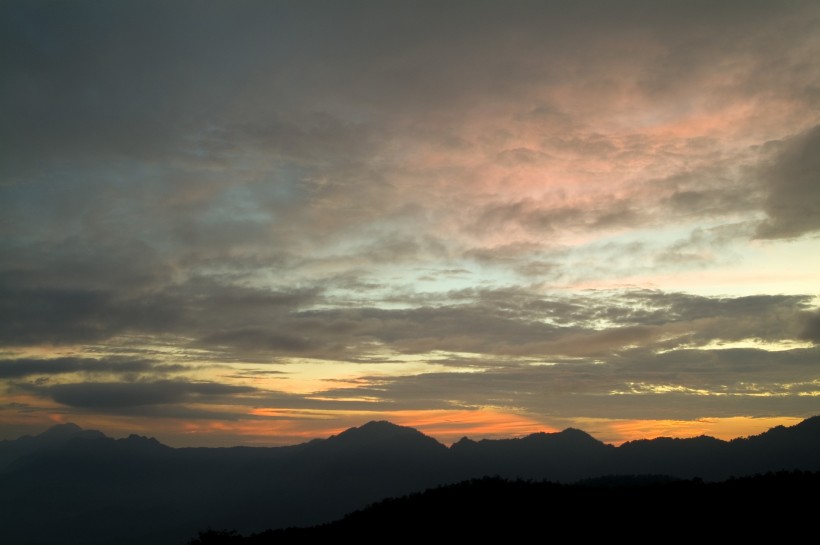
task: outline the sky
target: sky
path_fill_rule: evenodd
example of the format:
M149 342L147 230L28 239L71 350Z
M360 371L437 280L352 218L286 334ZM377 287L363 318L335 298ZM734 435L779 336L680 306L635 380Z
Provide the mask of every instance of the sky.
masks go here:
M820 6L815 1L325 1L137 2L7 0L0 4L0 438L12 438L67 421L116 435L149 434L172 446L291 445L378 419L414 427L440 440L512 437L575 426L613 444L640 437L710 435L729 439L820 414Z

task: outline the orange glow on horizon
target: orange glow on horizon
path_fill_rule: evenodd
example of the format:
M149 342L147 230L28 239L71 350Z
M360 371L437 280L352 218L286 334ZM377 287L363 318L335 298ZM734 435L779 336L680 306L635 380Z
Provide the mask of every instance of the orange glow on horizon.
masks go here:
M255 416L265 416L279 418L292 418L298 421L298 426L288 430L288 435L308 439L338 434L351 427L356 427L372 420L387 420L395 424L414 428L446 444L450 444L465 436L473 438L501 438L516 437L538 432L553 432L558 430L539 422L535 419L494 409L470 410L412 410L390 411L346 411L342 413L331 413L324 411L296 411L287 409L265 408L256 408L249 412ZM250 424L248 431L253 430L253 436L263 431L258 424L263 424L270 432L262 435L271 435L270 421L254 422L244 421L243 425ZM274 426L278 431L290 427L283 424L288 420L277 420ZM331 425L306 425L306 421L320 422Z
M502 412L490 409L477 411L439 411L435 410L417 411L402 411L392 415L395 423L416 428L446 444L450 444L465 436L473 438L502 438L517 437L539 432L554 432L558 430L530 418L515 414Z
M36 434L58 423L74 422L85 429L96 429L111 437L124 437L134 433L156 438L161 442L173 447L202 446L236 446L240 445L273 446L293 445L314 439L323 439L374 420L386 420L398 425L412 427L446 445L450 445L465 436L473 440L515 438L540 432L553 433L569 427L581 429L600 441L615 445L634 440L667 437L685 438L706 435L724 440L760 434L776 426L792 426L802 421L802 417L785 416L771 417L733 416L687 420L657 419L562 418L541 420L533 415L522 415L490 407L473 410L459 410L335 411L307 409L254 408L245 415L237 414L235 420L224 420L163 418L147 421L139 416L111 415L81 415L50 411L45 417L11 411L0 411L6 427L4 439L14 439L23 433Z
M321 411L278 409L253 409L253 415L271 417L254 420L242 420L233 422L203 421L182 423L176 434L181 431L191 439L199 437L202 443L223 436L226 444L286 445L336 435L352 427L358 427L371 420L387 420L395 424L414 428L448 446L465 436L473 440L514 438L540 432L553 433L569 427L579 428L599 440L616 446L628 441L664 437L686 438L707 435L724 440L760 434L775 426L792 426L803 420L798 417L747 417L703 418L695 420L619 420L588 418L561 420L562 425L548 425L533 418L492 409L472 410L415 410L374 412L368 411L347 411L340 413Z
M687 438L705 435L724 440L728 440L760 434L776 426L792 426L802 421L800 417L758 417L736 416L738 417L704 418L693 420L625 420L579 419L577 425L599 439L611 444L618 445L630 441L663 437Z

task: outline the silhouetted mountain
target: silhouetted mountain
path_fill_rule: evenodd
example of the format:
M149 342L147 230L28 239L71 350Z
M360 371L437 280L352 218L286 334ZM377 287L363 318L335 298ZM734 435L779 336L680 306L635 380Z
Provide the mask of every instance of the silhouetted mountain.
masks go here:
M558 433L537 433L522 438L497 440L483 440L475 442L465 438L454 444L451 450L464 479L486 475L495 475L508 478L543 479L567 482L590 476L590 472L606 465L607 455L614 450L613 446L604 444L580 430L570 428Z
M701 478L707 481L779 470L820 471L820 418L816 417L789 428L778 427L760 435L728 442L706 437L628 442L620 447L604 444L580 430L568 429L558 433L539 433L517 439L469 441L466 437L449 448L414 429L383 422L372 422L325 439L288 447L268 448L170 448L150 438L135 436L117 440L70 425L57 426L40 435L0 443L0 454L7 463L0 471L0 512L3 518L3 543L80 544L88 545L153 543L178 545L203 528L234 528L244 533L291 526L309 526L325 523L387 497L398 497L431 488L489 475L567 483L582 480L609 479L610 484L630 474L635 479L660 483L664 478Z
M816 471L820 469L820 417L815 416L789 428L779 426L759 435L737 439L728 442L705 436L686 439L661 438L650 440L641 440L624 443L616 451L612 466L613 472L626 474L643 473L670 474L681 478L700 478L708 480L719 480L734 476L749 475L771 471L799 469Z
M44 432L36 436L25 435L15 440L6 440L0 441L0 472L6 468L17 459L31 453L38 452L60 448L72 439L77 438L93 439L105 436L101 432L94 430L84 430L72 422L53 426Z
M351 428L337 435L330 437L322 444L326 447L332 445L336 447L351 447L355 449L366 448L381 448L398 449L407 447L416 448L446 448L434 439L413 428L401 426L385 421L372 421L359 427Z

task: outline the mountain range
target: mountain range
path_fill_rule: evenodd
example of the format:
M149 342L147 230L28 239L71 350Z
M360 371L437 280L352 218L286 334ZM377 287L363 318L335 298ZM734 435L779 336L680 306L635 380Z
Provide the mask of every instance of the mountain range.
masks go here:
M618 447L602 443L581 430L569 429L556 433L539 433L516 439L474 441L464 438L448 447L414 429L382 421L372 422L324 439L287 447L171 448L154 439L135 435L120 440L70 424L56 426L39 435L0 442L0 522L4 544L86 544L91 545L145 543L180 545L204 528L231 528L246 533L268 529L322 524L377 501L486 476L563 483L628 475L664 475L672 478L711 481L782 470L820 471L820 417L812 417L792 427L776 427L760 435L727 441L706 437L630 441Z

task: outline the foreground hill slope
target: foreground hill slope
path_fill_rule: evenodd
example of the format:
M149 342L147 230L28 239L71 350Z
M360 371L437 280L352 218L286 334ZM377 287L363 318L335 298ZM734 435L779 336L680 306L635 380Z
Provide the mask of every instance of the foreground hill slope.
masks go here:
M190 541L190 545L267 545L331 540L382 541L398 535L403 540L426 540L433 536L438 540L485 540L492 537L508 540L530 540L553 529L566 538L570 532L578 538L611 540L615 535L628 535L631 540L655 542L673 532L676 538L760 538L767 536L788 541L808 535L814 510L812 499L820 490L820 473L779 472L712 483L696 480L622 478L617 485L602 482L576 485L491 478L475 479L377 503L331 523L313 527L272 530L246 536L229 531L205 531ZM728 513L725 506L730 506L739 517Z

